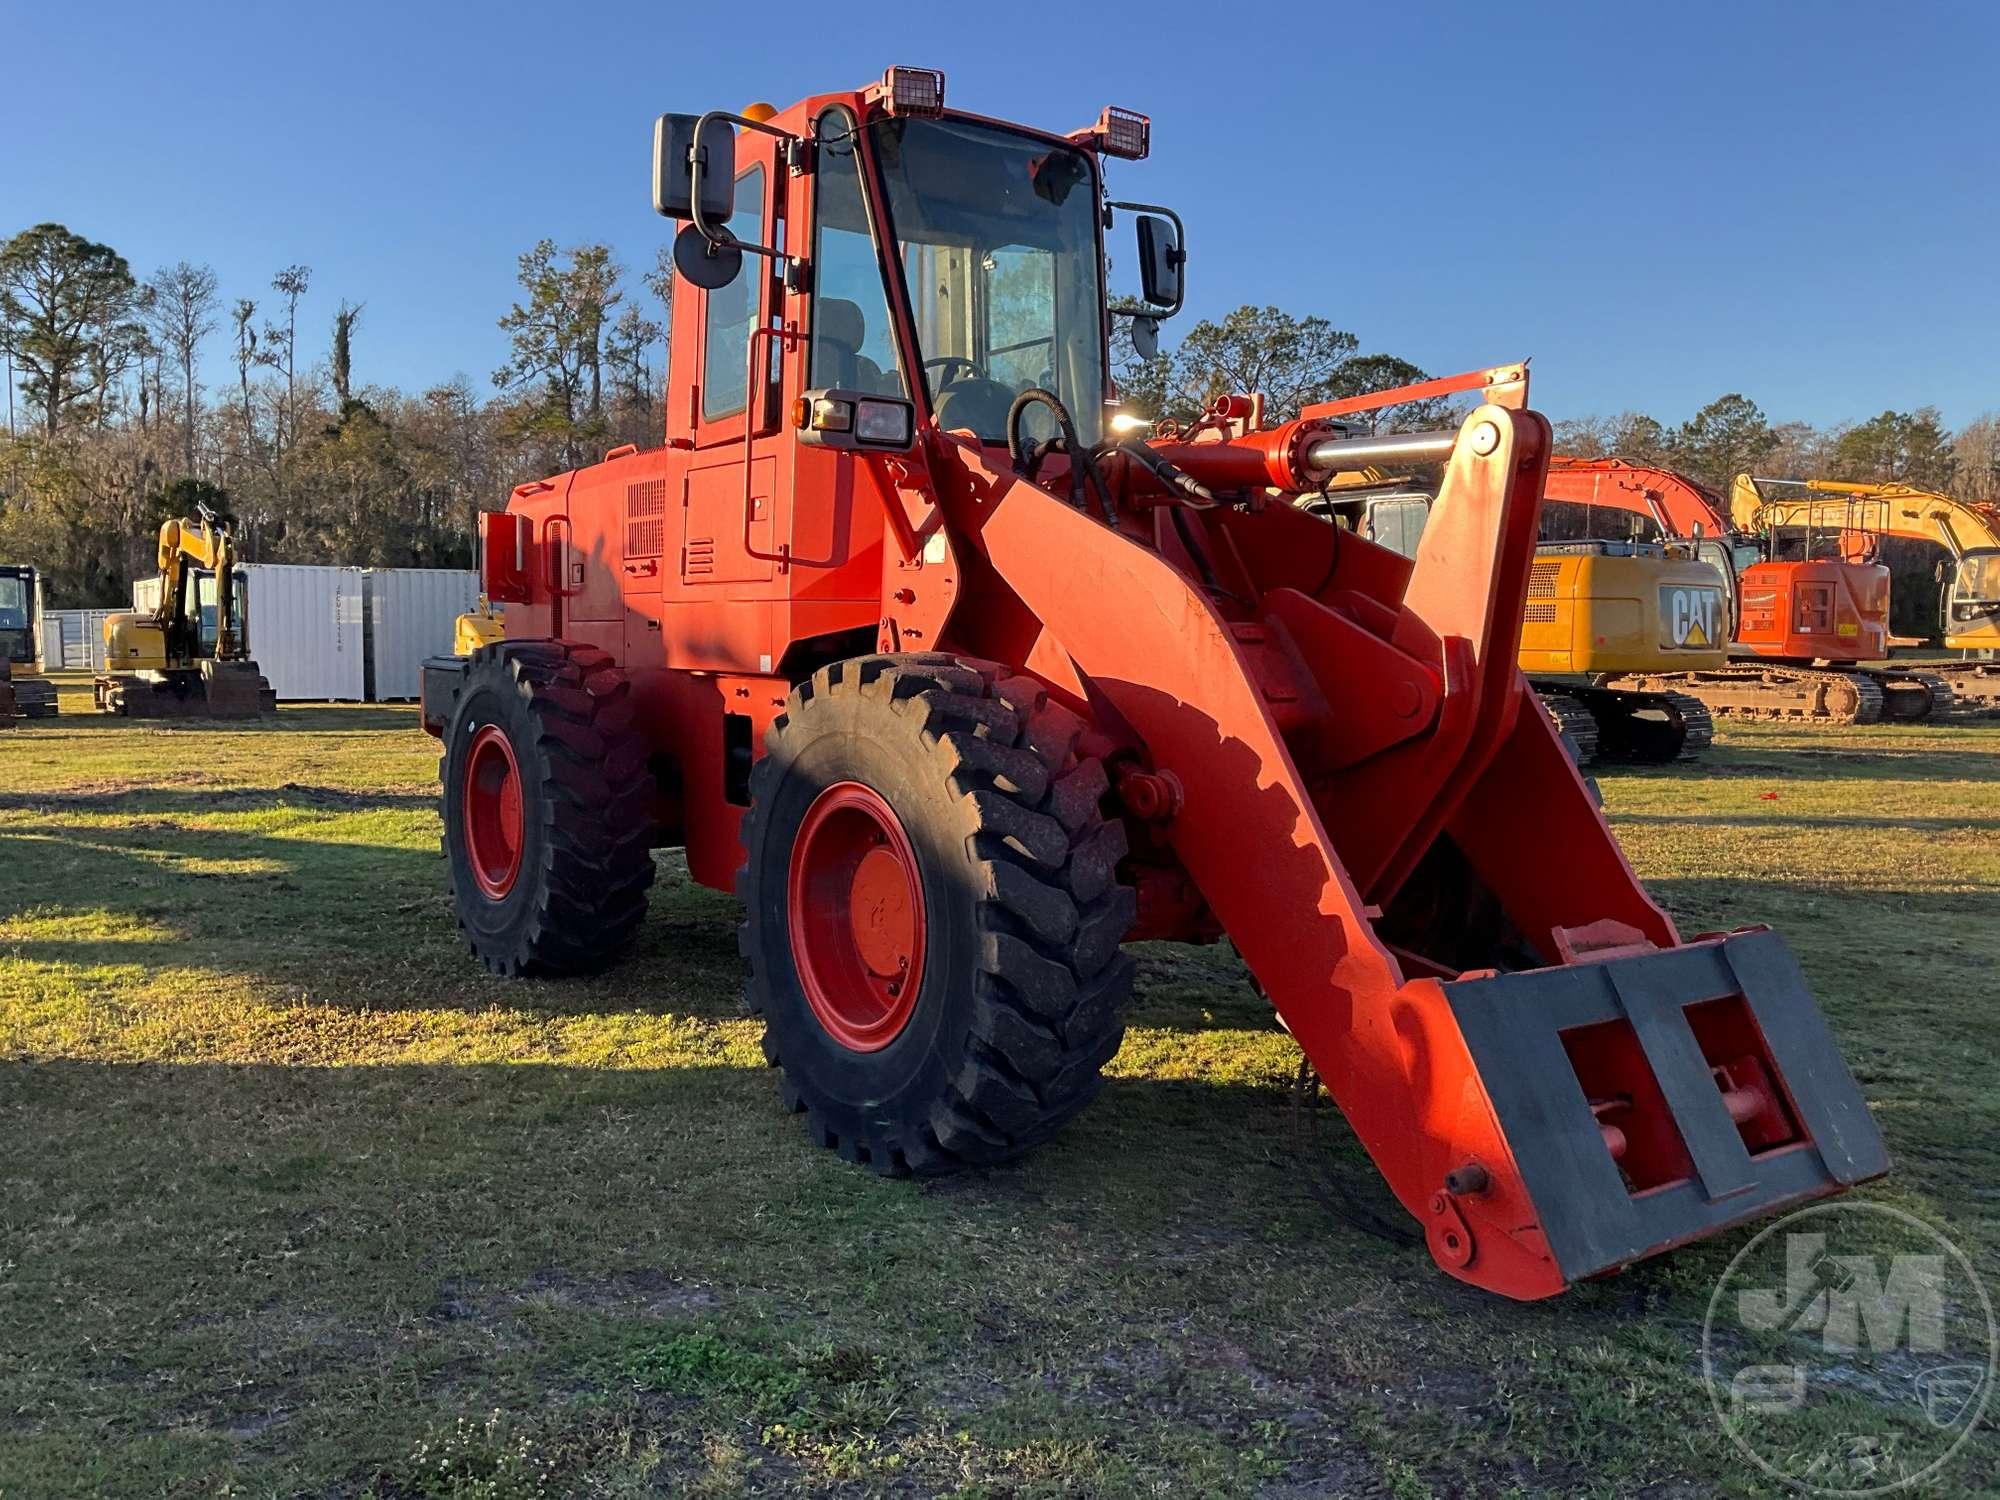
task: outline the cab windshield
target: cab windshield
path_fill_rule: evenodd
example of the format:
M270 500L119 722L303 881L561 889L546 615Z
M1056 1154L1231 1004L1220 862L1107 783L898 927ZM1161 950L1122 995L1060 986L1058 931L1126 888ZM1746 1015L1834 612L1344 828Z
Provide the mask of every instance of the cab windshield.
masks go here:
M922 377L938 422L945 429L970 429L985 441L1005 441L1008 410L1018 393L1036 386L1053 391L1070 413L1082 443L1099 441L1105 390L1103 312L1097 232L1098 195L1096 174L1086 153L1004 128L962 120L891 117L870 125L900 266L914 315ZM1053 417L1039 406L1023 422L1031 440L1054 434Z
M32 659L28 615L29 603L26 581L18 576L0 575L0 658L12 662L24 662Z

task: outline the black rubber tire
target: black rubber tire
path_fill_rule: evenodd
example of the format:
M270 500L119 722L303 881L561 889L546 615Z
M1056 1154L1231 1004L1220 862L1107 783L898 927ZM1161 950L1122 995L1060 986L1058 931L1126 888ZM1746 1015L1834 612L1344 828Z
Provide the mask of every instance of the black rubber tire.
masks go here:
M627 682L611 657L594 647L563 641L505 641L483 648L471 658L448 716L439 775L443 789L443 840L457 920L472 952L490 972L509 976L578 974L602 969L620 955L643 919L655 869L650 853L648 745L633 722ZM520 871L506 897L488 898L472 877L462 824L462 792L467 748L481 726L499 725L515 755L523 787L524 830Z
M795 688L751 776L752 805L741 827L748 860L738 879L750 1008L765 1020L764 1049L787 1109L805 1114L812 1139L886 1175L936 1173L1013 1159L1051 1136L1097 1094L1103 1065L1119 1050L1135 965L1118 946L1136 917L1135 893L1116 878L1127 845L1123 825L1101 812L1108 781L1101 760L1075 753L1083 722L1030 678L986 663L939 655L868 656L832 664ZM919 869L927 917L924 970L916 1006L902 1033L874 1053L850 1050L829 1036L804 996L791 952L787 889L792 844L806 812L821 791L839 781L859 781L885 798L908 834Z

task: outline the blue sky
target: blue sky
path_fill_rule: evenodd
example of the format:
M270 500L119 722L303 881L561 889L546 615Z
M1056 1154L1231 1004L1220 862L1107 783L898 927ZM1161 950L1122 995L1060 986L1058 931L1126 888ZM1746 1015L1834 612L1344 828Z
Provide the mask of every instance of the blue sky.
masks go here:
M1825 423L1933 402L1954 424L2000 406L2000 153L1995 152L2000 6L1927 4L1118 6L964 5L916 7L660 4L142 4L0 0L0 51L10 58L0 170L0 235L48 218L121 250L139 275L181 257L214 265L225 297L267 298L270 273L291 261L315 268L300 341L318 355L341 297L366 304L355 356L360 380L420 388L462 370L483 388L505 349L495 321L511 300L516 256L537 238L608 240L630 267L647 263L665 230L648 203L650 121L657 112L775 102L872 79L891 61L943 68L952 104L1045 127L1073 129L1113 102L1153 116L1153 159L1113 167L1115 193L1174 204L1189 222L1189 322L1250 300L1319 315L1438 374L1533 355L1536 405L1556 418L1637 407L1674 421L1722 391L1744 390L1773 416ZM207 378L233 375L218 337Z

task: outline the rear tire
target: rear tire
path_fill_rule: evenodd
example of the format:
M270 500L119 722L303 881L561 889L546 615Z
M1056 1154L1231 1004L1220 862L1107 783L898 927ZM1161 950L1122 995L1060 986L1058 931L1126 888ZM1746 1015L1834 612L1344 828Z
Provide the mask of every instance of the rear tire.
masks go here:
M562 641L508 641L484 648L472 657L448 717L440 776L443 787L443 839L457 919L473 953L490 972L504 975L585 973L604 967L621 953L644 917L652 865L646 742L633 722L627 682L609 655L593 647Z
M805 1113L812 1139L884 1174L931 1173L1011 1159L1048 1138L1092 1099L1119 1044L1135 965L1118 947L1137 913L1134 892L1115 878L1126 845L1122 824L1101 814L1107 779L1101 762L1074 749L1084 723L1031 679L988 664L937 655L871 656L833 664L795 688L751 777L752 804L741 829L748 860L739 878L750 1007L767 1022L763 1046L788 1109ZM916 973L914 990L894 986L898 965Z

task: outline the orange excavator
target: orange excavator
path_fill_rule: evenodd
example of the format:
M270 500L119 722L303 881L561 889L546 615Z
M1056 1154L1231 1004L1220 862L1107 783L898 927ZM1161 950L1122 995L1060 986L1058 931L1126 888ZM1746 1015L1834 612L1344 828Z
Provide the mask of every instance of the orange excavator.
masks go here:
M1890 570L1878 561L1879 543L1866 529L1846 525L1806 536L1796 557L1779 556L1771 538L1734 526L1720 496L1672 469L1620 460L1556 456L1550 463L1547 494L1551 504L1629 512L1636 533L1681 541L1710 563L1729 587L1732 623L1729 658L1723 665L1693 670L1650 670L1611 677L1605 686L1657 692L1678 691L1700 699L1716 717L1827 725L1933 719L1951 712L1952 688L1937 674L1878 665L1889 655Z
M780 1100L819 1145L882 1175L933 1174L1020 1157L1089 1105L1121 1040L1135 966L1125 940L1231 941L1447 1274L1503 1295L1529 1299L1849 1187L1888 1170L1882 1138L1786 945L1765 927L1685 935L1640 883L1517 666L1551 439L1547 419L1477 375L1482 402L1448 429L1355 438L1319 415L1267 425L1247 393L1218 398L1198 432L1142 437L1108 431L1110 320L1179 310L1187 243L1171 212L1113 199L1104 178L1149 154L1148 118L1115 107L1064 134L949 109L941 72L895 67L880 81L775 107L664 116L654 126L654 207L680 222L662 442L519 487L482 521L484 593L505 607L501 639L423 664L423 723L441 742L443 838L455 917L475 958L495 974L587 972L618 959L644 920L654 847L684 847L691 878L739 897L747 993ZM1341 473L1429 463L1443 474L1410 558L1305 514L1292 503ZM1134 230L1144 309L1120 313L1105 297L1105 232L1114 222Z
M1780 545L1796 546L1830 530L1862 531L1880 539L1885 560L1920 596L1906 616L1923 638L1974 658L1953 662L1925 662L1920 671L1947 684L1961 714L2000 715L2000 623L2000 505L1962 501L1902 484L1759 478L1740 473L1732 482L1729 499L1731 519L1740 530L1771 536ZM1921 601L1921 592L1934 581L1936 589L1935 615Z

